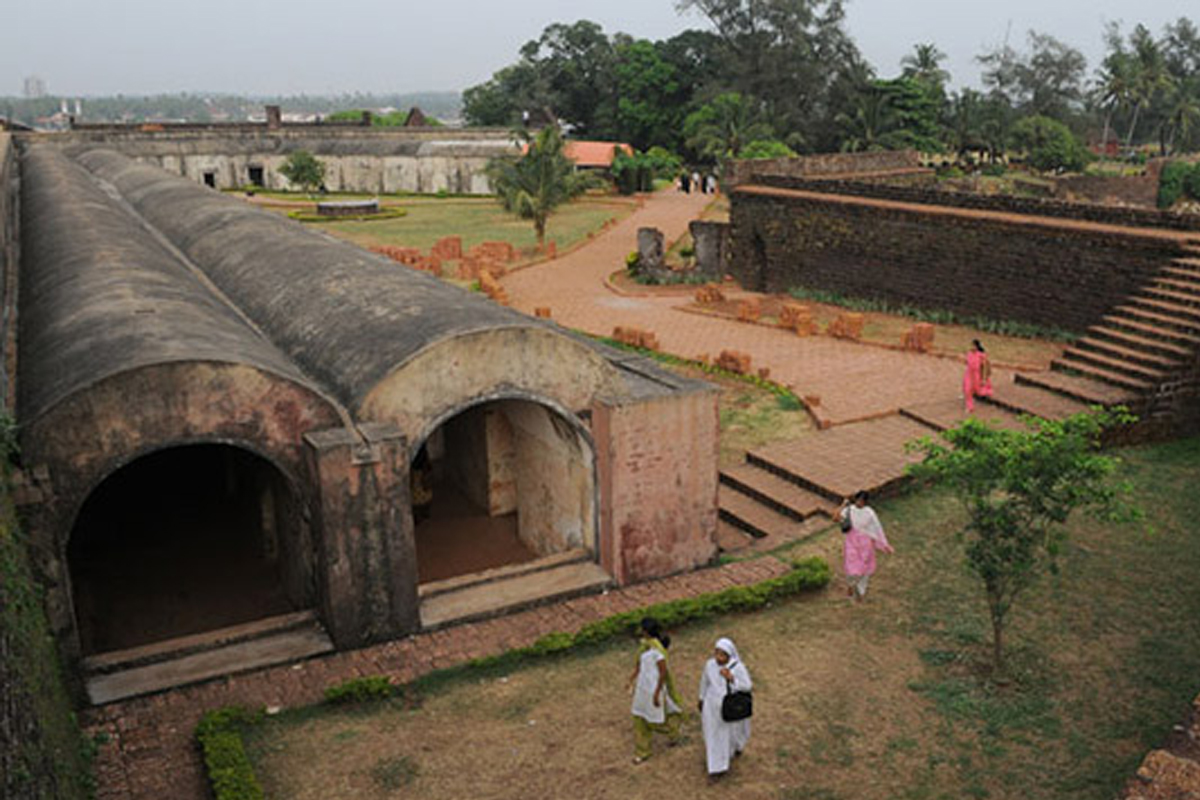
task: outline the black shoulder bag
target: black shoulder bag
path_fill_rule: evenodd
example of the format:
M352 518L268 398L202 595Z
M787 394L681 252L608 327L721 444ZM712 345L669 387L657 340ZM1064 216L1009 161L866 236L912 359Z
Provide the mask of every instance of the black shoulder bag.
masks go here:
M748 691L732 691L732 681L726 681L727 691L722 703L721 715L724 722L733 722L743 720L751 717L753 712L752 692ZM736 662L729 664L731 671Z
M840 528L843 533L848 533L852 528L850 508L846 507L844 516L841 517L840 522Z

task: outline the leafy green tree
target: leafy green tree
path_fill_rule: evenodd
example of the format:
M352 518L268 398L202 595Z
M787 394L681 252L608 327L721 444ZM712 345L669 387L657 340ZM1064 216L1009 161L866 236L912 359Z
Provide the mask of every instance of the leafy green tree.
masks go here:
M720 42L727 80L723 88L746 97L755 97L761 105L763 118L794 147L802 134L807 146L819 150L835 149L840 138L835 116L841 109L840 98L849 96L848 87L857 85L863 74L863 61L854 42L846 32L843 0L676 0L679 11L696 11L707 18Z
M519 158L497 158L488 163L487 172L493 188L505 208L519 217L533 221L539 248L544 246L547 221L556 208L583 193L592 184L587 175L576 172L574 163L565 155L563 138L556 126L548 126L535 134L522 130L519 135L526 145L526 152Z
M688 116L684 124L687 145L702 157L720 162L740 152L743 147L754 140L772 138L773 132L770 126L762 121L755 100L735 92L720 94L710 102Z
M280 167L279 172L292 184L298 186L304 191L310 193L322 185L324 181L326 170L326 165L315 157L311 152L304 150L296 150L290 154Z
M743 147L737 154L738 159L766 159L789 158L797 156L797 153L781 141L773 139L759 139L751 142Z
M546 27L539 38L526 43L520 51L523 62L531 66L538 77L537 87L545 90L543 107L552 109L556 117L568 121L578 135L601 139L613 137L618 97L615 72L616 54L614 43L599 24L585 19L571 24L554 23Z
M1135 519L1139 513L1122 500L1129 487L1112 480L1119 460L1100 452L1101 434L1107 429L1130 420L1124 413L1098 411L1077 415L1062 421L1033 420L1025 430L1004 430L971 418L942 434L944 443L925 438L914 446L926 456L910 470L916 477L949 486L965 508L966 567L982 580L992 628L992 655L996 672L1003 672L1005 622L1017 599L1046 571L1057 572L1057 562L1067 538L1065 524L1078 509L1112 518Z
M680 112L684 99L674 65L663 59L653 42L639 40L619 44L616 53L615 79L617 86L616 137L642 150L655 145L672 144L676 138L675 132L681 120Z
M520 62L497 71L487 82L466 89L463 93L463 115L468 124L477 126L508 127L520 124L523 118L523 112L538 112L540 116L554 118L554 114L549 105L552 101L545 81L533 64Z
M1082 142L1062 123L1048 117L1034 116L1022 119L1014 126L1012 136L1014 146L1026 152L1028 163L1036 169L1044 172L1061 171L1082 171L1091 156Z
M1084 95L1087 61L1081 52L1051 36L1030 30L1028 34L1029 52L1021 53L1006 45L979 56L977 60L984 68L982 76L984 85L994 94L1002 96L1013 106L1027 114L1049 116L1064 121L1080 111Z

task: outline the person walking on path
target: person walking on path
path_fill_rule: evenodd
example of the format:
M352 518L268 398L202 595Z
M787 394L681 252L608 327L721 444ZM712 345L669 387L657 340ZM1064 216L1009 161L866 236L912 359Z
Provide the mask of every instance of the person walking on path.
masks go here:
M711 781L715 781L728 772L732 759L742 754L749 740L751 729L749 718L727 723L722 717L722 708L726 695L732 692L749 692L752 688L750 674L740 658L736 647L730 639L722 638L716 641L713 656L706 662L699 686L699 707L703 737L705 745L707 770Z
M974 396L989 397L993 394L991 378L991 363L984 348L979 340L975 339L971 350L966 355L966 366L963 378L963 393L966 409L969 413L974 410Z
M867 505L869 494L865 491L860 491L854 495L853 504L849 498L844 500L839 510L839 514L844 535L844 571L848 585L848 595L856 601L861 601L865 598L870 577L876 571L876 550L893 553L882 526L874 510Z
M661 630L660 622L648 616L641 621L642 636L640 642L638 661L629 680L633 693L632 710L634 734L634 764L640 764L652 755L652 735L656 732L667 735L671 747L679 742L682 713L680 699L670 672L666 654L671 639Z

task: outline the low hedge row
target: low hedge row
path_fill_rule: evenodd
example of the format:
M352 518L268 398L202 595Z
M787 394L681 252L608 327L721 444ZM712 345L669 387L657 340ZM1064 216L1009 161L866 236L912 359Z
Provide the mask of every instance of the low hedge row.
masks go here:
M461 666L439 671L413 682L417 684L462 673L515 665L532 659L561 654L576 648L594 645L636 633L643 617L654 616L667 628L728 613L758 610L774 600L825 587L831 579L831 569L823 558L811 557L792 562L792 569L783 575L748 586L731 587L717 592L665 602L614 615L588 624L577 632L555 632L544 635L531 645L471 661ZM205 714L195 731L215 800L263 800L263 791L244 748L243 733L245 727L261 720L264 712L237 707L224 707ZM388 699L411 688L392 684L386 675L355 678L329 687L325 693L326 702L334 704L361 703Z
M243 730L245 726L258 722L262 717L262 712L231 706L216 709L205 714L196 728L195 736L202 753L206 771L215 800L263 800L264 794L244 747Z
M331 216L333 215L323 215L313 212L300 210L289 212L287 216L292 220L310 223L322 223L356 221L380 221L405 217L408 212L404 209L392 207L384 207L378 212L364 214Z

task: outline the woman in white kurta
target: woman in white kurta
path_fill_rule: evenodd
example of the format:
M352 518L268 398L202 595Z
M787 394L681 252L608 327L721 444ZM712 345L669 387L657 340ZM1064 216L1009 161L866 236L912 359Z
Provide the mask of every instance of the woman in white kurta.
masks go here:
M706 750L707 768L710 776L715 777L727 773L732 758L742 753L750 737L750 718L734 722L723 721L721 712L724 698L730 691L750 691L752 687L749 671L741 661L734 643L727 638L721 638L716 643L713 657L707 661L701 678L699 691L701 723Z
M672 745L679 741L682 716L681 702L674 685L667 661L666 651L671 639L662 631L658 622L652 618L645 618L641 624L643 636L640 644L638 662L630 679L633 695L631 711L633 718L635 752L634 764L641 763L652 755L652 734L656 732L665 734Z

